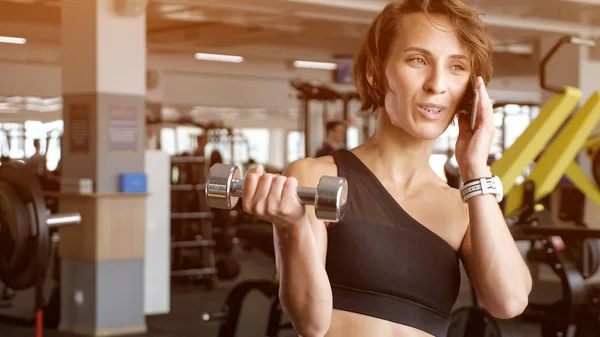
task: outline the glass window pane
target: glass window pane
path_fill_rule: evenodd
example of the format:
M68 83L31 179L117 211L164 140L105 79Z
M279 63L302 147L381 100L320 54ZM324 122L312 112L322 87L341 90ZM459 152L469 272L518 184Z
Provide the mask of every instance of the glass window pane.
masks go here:
M351 126L347 128L346 137L346 148L349 149L353 149L353 148L358 146L360 142L360 137L358 128L354 126Z
M160 132L161 142L161 146L162 150L171 155L175 155L177 153L176 149L175 138L175 130L172 128L161 128Z
M446 162L447 158L447 156L442 154L434 154L430 156L429 161L430 165L434 171L442 180L447 181L444 170L444 166Z
M298 131L289 131L287 137L287 163L290 163L305 157L304 150L304 132Z
M269 152L270 130L266 128L253 128L249 129L240 129L241 132L247 140L247 145L236 142L236 144L240 144L238 149L236 147L236 161L238 157L242 163L247 162L250 158L254 159L258 163L265 164L269 163Z

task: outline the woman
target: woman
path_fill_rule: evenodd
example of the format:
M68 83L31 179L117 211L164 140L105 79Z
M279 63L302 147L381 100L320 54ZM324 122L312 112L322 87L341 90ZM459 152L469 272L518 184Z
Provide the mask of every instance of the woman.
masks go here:
M280 177L264 174L260 167L248 172L245 180L242 203L244 210L273 223L277 270L280 277L280 297L283 308L298 333L305 337L325 336L342 337L374 336L383 337L446 336L452 308L456 300L460 282L459 259L463 264L481 302L494 317L509 318L519 315L526 307L531 286L531 276L510 234L494 194L485 194L463 199L459 191L450 187L434 173L429 164L434 142L458 115L459 135L455 149L462 180L466 182L492 176L486 163L494 133L492 106L485 87L492 74L491 42L484 26L475 13L458 0L408 0L404 4L390 3L374 20L355 59L354 76L364 109L378 113L377 129L373 136L360 146L350 151L340 150L319 159L306 158L292 163ZM316 187L320 176L343 176L349 183L348 212L340 223L329 223L316 219L313 207L303 207L296 198L296 186ZM476 77L480 100L475 128L470 130L468 118L456 111L471 76Z

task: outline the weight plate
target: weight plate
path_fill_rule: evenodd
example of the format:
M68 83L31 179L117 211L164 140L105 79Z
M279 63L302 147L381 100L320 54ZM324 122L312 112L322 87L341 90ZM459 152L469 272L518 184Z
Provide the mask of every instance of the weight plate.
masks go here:
M224 209L232 209L237 205L239 198L233 195L232 190L233 184L232 179L239 180L241 174L237 166L217 163L213 165L210 169L205 186L205 195L207 203L210 207Z
M589 238L583 241L575 240L566 242L566 250L576 263L577 267L582 274L583 278L587 279L595 275L600 267L600 239ZM584 264L585 261L587 265Z
M8 287L12 288L20 282L13 282L14 275L18 277L27 266L22 266L28 264L29 248L29 240L31 237L32 226L27 209L26 204L22 202L17 191L6 182L0 182L0 279L4 280Z
M27 169L23 163L15 161L3 162L0 168L0 182L4 182L10 185L18 194L21 201L28 206L29 217L34 222L31 227L35 229L37 235L31 236L29 240L33 242L35 249L28 249L31 258L25 269L21 273L15 270L16 274L12 275L3 275L3 279L8 278L13 282L14 289L26 289L35 286L35 279L44 279L49 260L50 248L50 241L47 223L47 211L41 186L35 175Z
M320 179L317 188L317 200L315 204L315 212L318 219L333 221L338 222L344 217L346 210L348 187L346 179L338 177L325 176Z

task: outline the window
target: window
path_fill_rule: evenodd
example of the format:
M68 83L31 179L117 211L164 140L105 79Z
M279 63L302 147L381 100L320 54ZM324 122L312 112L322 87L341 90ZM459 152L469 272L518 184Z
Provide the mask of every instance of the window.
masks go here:
M161 149L167 153L171 155L175 155L177 153L175 137L175 130L172 128L161 128L160 131L161 145Z
M430 156L429 161L430 165L434 171L442 180L447 181L446 174L445 176L444 166L446 162L447 158L447 156L443 154L434 154Z
M46 165L48 170L52 171L56 169L61 158L61 138L64 131L64 125L62 120L58 120L40 125L41 129L45 135L45 141L42 142L42 147L46 146L44 143L48 141L46 156ZM28 128L27 121L25 125L27 129ZM26 146L33 146L28 143Z
M270 130L266 128L254 128L252 129L238 129L234 131L241 133L242 137L236 137L236 142L234 143L235 149L234 157L236 162L241 163L246 163L250 158L254 159L257 163L264 164L269 163L270 141Z
M346 137L346 148L348 149L352 149L360 144L360 139L359 130L356 126L351 126L347 128Z
M3 132L0 134L2 147L2 155L8 155L11 159L21 160L25 158L25 134L23 124L15 123L3 123L5 124L0 124L0 128Z
M455 147L456 141L458 137L458 125L456 121L453 126L452 123L441 136L435 141L434 148L434 153L446 153L447 149L452 149Z
M38 139L40 142L40 150L43 155L46 149L47 137L46 129L43 123L39 121L25 121L24 125L25 131L25 140L23 146L24 154L23 158L28 158L35 153L35 149L33 144L33 140ZM11 152L13 151L12 147L13 145L14 137L11 141ZM16 136L20 138L22 136L18 135Z
M232 157L231 142L226 129L213 129L208 131L208 143L204 149L204 153L209 157L213 151L218 151L221 155L224 163L232 163Z
M1 133L0 134L0 143L2 155L6 155L15 160L24 160L32 156L35 152L35 148L33 142L36 139L40 141L40 148L42 155L46 156L46 168L51 171L55 170L61 158L61 149L60 138L63 132L63 120L58 120L53 122L45 123L38 121L25 121L23 124L19 123L8 123L0 124Z
M195 127L183 126L177 126L175 129L177 140L176 152L179 154L186 153L192 154L196 150L197 144L196 137L204 132L200 129Z
M305 157L304 140L304 132L298 131L290 131L287 136L287 163L290 163L294 161Z
M507 115L505 119L505 125L502 131L506 132L506 148L510 147L519 136L524 132L527 127L529 127L530 121L529 115L523 114L517 114L515 115Z
M270 154L270 130L266 128L250 128L246 129L233 129L233 138L225 129L221 130L212 130L209 135L209 140L205 150L208 157L215 150L219 151L225 163L232 163L236 165L242 166L251 159L260 164L267 164L270 159L269 152Z

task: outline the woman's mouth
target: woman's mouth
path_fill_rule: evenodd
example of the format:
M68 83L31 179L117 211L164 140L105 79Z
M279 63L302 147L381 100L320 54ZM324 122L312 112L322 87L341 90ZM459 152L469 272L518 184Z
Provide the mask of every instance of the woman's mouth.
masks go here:
M418 104L417 106L420 112L428 119L432 120L436 120L440 118L444 115L446 108L440 105L432 104Z

